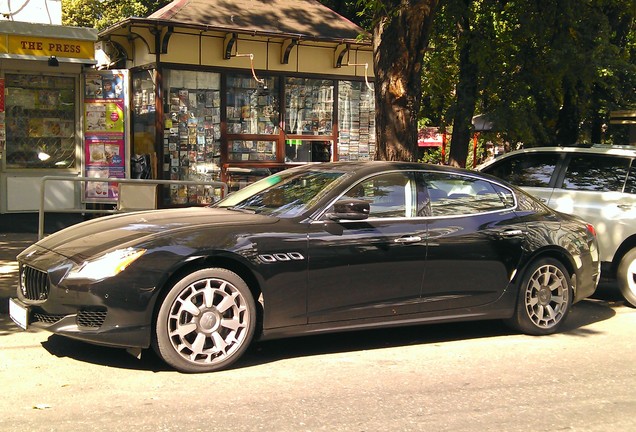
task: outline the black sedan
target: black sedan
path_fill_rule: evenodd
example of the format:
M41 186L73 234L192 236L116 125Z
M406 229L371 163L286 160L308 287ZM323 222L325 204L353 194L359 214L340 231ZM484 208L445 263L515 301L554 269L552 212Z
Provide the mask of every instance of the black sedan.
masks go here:
M599 258L594 227L574 217L555 212L523 192L495 178L474 172L422 164L389 162L309 164L275 174L234 193L213 206L128 213L91 220L50 235L22 252L18 258L21 276L16 298L10 300L10 315L23 329L32 326L91 343L124 348L137 355L151 346L166 363L183 372L208 372L228 367L241 356L252 341L318 333L438 322L502 319L520 331L533 335L552 334L561 327L573 303L594 294L599 276Z

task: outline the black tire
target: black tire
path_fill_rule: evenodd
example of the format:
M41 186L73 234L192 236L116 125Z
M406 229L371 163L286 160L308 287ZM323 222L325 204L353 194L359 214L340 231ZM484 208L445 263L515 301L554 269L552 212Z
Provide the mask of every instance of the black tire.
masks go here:
M543 258L535 261L529 265L521 281L515 313L512 318L506 321L510 326L524 333L532 335L544 335L556 333L562 325L570 310L572 302L572 295L571 280L568 272L560 262L551 258Z
M209 268L196 271L184 277L173 286L161 303L157 316L153 346L158 355L167 363L179 371L188 373L211 372L226 368L240 358L251 342L255 334L256 310L254 299L246 283L234 272L221 268Z
M617 283L624 299L632 307L636 307L636 248L632 249L624 255L619 264L617 271Z

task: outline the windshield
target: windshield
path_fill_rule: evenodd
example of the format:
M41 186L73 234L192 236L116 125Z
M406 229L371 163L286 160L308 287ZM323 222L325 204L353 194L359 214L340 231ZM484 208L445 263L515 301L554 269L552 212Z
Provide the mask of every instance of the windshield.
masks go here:
M218 203L214 207L230 208L236 210L244 210L256 213L286 218L294 217L302 214L318 202L338 181L346 173L341 171L313 169L299 171L292 169L270 176L233 193Z

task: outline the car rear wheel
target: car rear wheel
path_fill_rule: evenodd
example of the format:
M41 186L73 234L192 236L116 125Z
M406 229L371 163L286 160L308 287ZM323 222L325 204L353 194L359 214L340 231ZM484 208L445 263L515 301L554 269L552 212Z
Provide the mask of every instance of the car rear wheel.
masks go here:
M544 258L536 261L529 266L522 280L514 317L507 321L509 325L527 334L536 335L543 335L555 333L562 325L569 312L572 300L570 276L561 263L551 258Z
M617 270L617 280L619 288L624 298L629 305L636 308L636 247L627 253L622 259Z
M183 372L210 372L225 368L233 363L244 353L254 336L256 317L256 310L253 297L246 283L234 272L221 268L209 268L196 271L186 276L174 285L161 304L158 312L155 330L154 349L166 363Z

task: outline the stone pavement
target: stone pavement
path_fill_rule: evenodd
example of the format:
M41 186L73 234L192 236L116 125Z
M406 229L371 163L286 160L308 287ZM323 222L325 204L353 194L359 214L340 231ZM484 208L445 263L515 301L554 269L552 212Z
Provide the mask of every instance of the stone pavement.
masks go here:
M18 270L17 263L15 259L18 254L37 240L37 234L31 233L0 233L0 314L8 314L8 298L15 296L18 280Z

